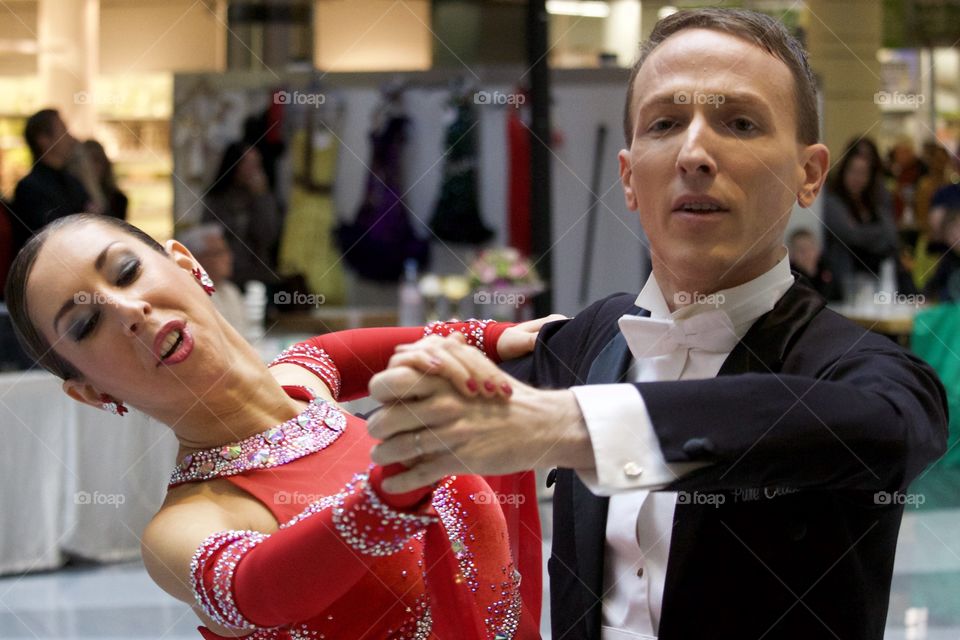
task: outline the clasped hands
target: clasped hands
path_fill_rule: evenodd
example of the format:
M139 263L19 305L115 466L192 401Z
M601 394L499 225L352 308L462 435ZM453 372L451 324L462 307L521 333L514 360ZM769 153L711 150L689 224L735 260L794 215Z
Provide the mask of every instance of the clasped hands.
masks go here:
M381 465L403 463L409 470L386 479L382 488L389 492L401 493L432 484L451 474L501 475L535 468L558 466L581 468L594 466L588 433L575 397L570 390L541 390L522 383L501 370L476 349L465 344L462 334L456 333L448 337L430 336L415 343L398 347L385 370L370 379L370 395L385 406L368 421L369 435L383 441L372 449L372 460ZM498 354L504 360L525 355L533 350L539 330L545 323L564 318L554 315L509 327L501 336L497 346Z

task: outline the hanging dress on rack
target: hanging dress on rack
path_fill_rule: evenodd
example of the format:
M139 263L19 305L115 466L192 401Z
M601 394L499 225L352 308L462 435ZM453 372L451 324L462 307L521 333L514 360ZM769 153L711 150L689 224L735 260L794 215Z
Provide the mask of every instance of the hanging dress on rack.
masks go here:
M485 225L480 216L477 185L477 120L473 104L464 93L455 98L452 106L456 112L455 118L447 129L445 141L445 160L440 194L430 224L431 230L442 240L458 243L478 245L487 242L493 235L493 231Z
M279 262L283 274L302 274L311 292L324 295L325 304L344 304L346 295L341 255L333 239L336 220L333 192L339 146L328 119L319 117L315 108L307 108L305 118L305 127L292 136L291 150L293 181L288 212L281 240Z
M429 263L429 242L416 234L410 219L411 215L402 198L405 189L401 186L403 152L409 120L396 106L386 106L378 113L380 124L370 133L373 160L369 163L364 197L353 223L342 223L337 230L337 239L345 260L361 277L380 282L397 282L403 273L405 260L414 259L421 269Z
M509 162L508 244L525 255L533 254L531 218L531 148L529 127L526 123L529 117L529 109L522 106L509 107L509 114L507 118L507 138Z

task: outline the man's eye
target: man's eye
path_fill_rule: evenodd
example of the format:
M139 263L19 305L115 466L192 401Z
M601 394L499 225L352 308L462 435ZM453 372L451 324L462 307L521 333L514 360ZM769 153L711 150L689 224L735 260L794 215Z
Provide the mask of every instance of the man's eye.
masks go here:
M117 285L124 285L128 284L134 280L139 272L141 265L141 263L137 258L126 263L120 273L117 280Z
M671 130L676 124L672 121L664 119L661 119L656 121L650 126L649 131L657 133L662 133Z
M737 118L732 121L730 126L735 132L742 133L751 133L757 130L757 126L753 122L746 118Z

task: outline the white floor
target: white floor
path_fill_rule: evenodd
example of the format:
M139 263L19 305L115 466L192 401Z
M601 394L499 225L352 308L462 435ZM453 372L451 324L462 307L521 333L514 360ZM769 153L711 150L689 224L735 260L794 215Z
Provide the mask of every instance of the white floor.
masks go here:
M0 578L0 638L12 640L89 639L130 640L148 638L168 640L195 640L200 637L196 630L198 622L188 606L178 603L154 586L138 562L104 566L78 566L54 572ZM960 640L960 537L960 508L906 515L902 530L888 624L887 640ZM907 607L927 607L929 626L925 634L908 633L903 626ZM549 640L549 611L546 607L544 621L544 639ZM549 543L545 543L545 553L549 553Z

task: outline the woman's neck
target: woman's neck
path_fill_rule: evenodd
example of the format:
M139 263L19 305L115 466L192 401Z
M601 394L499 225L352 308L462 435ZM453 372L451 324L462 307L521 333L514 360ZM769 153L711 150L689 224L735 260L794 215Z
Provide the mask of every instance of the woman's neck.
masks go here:
M251 346L242 340L230 346L236 360L230 362L227 372L208 389L198 390L196 401L180 416L168 416L164 422L171 426L180 444L181 453L220 446L243 439L293 418L303 410L304 404L289 397Z

